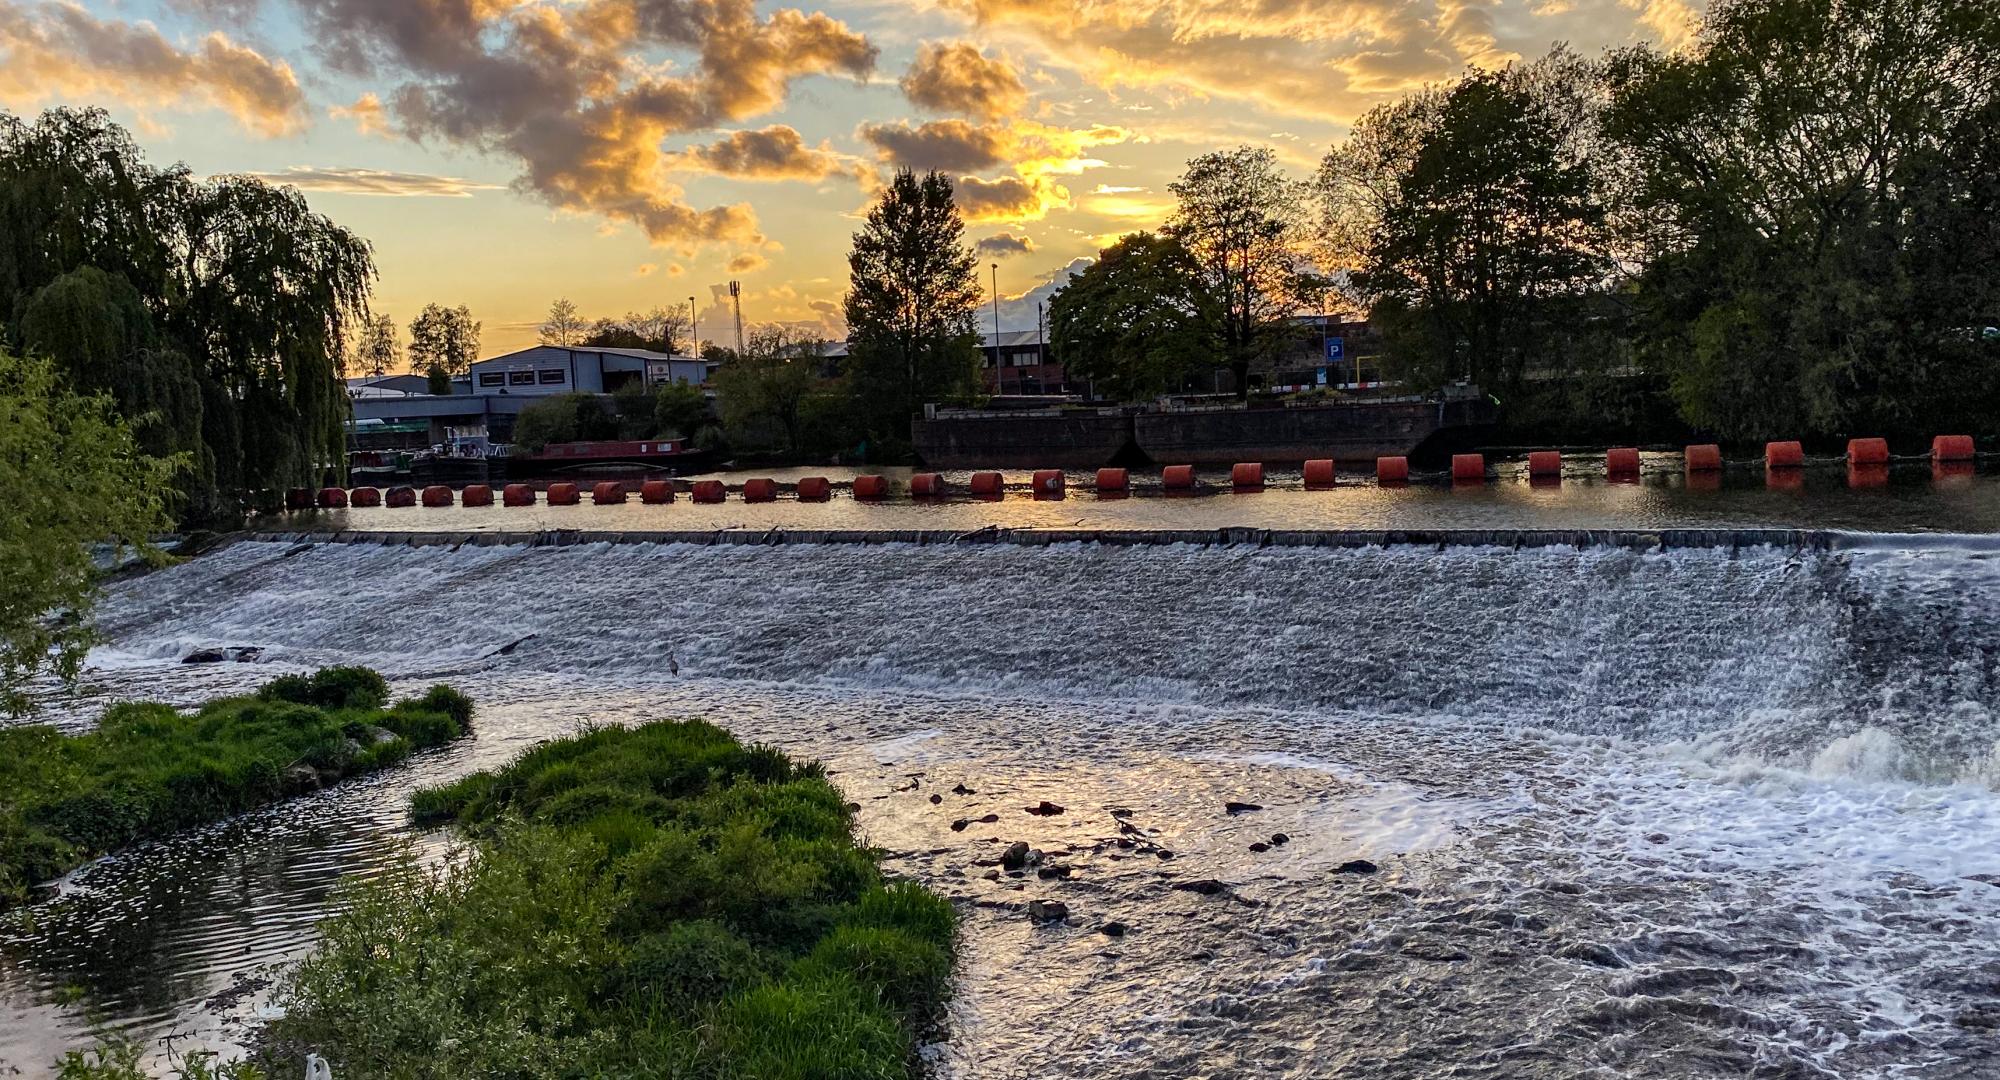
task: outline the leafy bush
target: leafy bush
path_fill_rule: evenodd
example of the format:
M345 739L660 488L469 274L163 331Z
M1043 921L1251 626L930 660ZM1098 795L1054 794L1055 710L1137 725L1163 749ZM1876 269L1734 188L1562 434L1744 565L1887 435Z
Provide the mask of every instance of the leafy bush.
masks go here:
M353 774L380 768L463 734L471 718L471 704L461 693L444 686L386 708L387 687L380 675L365 668L330 668L309 676L283 676L248 696L217 699L186 715L160 703L120 703L107 709L95 730L70 737L44 725L0 729L0 908L22 901L34 884L135 841L214 821Z
M871 1080L912 1075L915 1042L936 1023L948 992L956 919L950 904L912 883L883 881L873 854L854 843L851 813L817 765L795 763L770 747L746 747L712 724L689 721L592 730L530 749L508 767L417 793L412 808L422 820L455 820L470 845L437 873L425 873L413 858L378 880L348 886L339 914L322 926L322 947L291 974L277 996L287 1015L266 1030L268 1065L281 1072L309 1050L329 1057L337 1076L671 1076Z

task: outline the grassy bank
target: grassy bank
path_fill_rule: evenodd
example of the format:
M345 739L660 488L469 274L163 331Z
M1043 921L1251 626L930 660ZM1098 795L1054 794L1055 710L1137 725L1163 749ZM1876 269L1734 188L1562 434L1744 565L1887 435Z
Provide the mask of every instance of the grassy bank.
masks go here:
M916 1043L937 1024L949 988L955 916L950 904L913 884L883 880L874 854L856 844L844 799L814 764L795 764L773 749L744 746L711 724L689 721L603 729L537 747L506 768L418 794L418 817L457 825L468 849L439 872L413 865L348 890L344 912L322 925L322 947L293 971L279 997L288 1014L268 1028L265 1052L274 1075L289 1074L310 1050L330 1059L336 1077L702 1077L885 1080L914 1074Z
M389 704L382 676L363 668L329 668L311 676L282 676L252 695L212 700L190 715L158 703L125 703L109 707L95 731L67 736L46 725L0 729L0 910L24 900L32 886L127 844L214 821L386 765L460 735L471 718L470 700L448 687L434 687L422 697Z

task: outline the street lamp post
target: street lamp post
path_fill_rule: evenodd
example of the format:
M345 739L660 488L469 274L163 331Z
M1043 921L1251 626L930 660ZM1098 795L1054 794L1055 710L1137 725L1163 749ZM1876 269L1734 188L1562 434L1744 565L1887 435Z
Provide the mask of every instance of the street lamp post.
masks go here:
M700 358L696 300L693 295L688 298L690 313L691 341L691 355L698 359Z
M995 363L994 367L996 392L1003 390L1004 361L1001 349L1001 340L1000 317L998 304L999 296L997 284L998 263L994 261L991 265L993 287L992 288L992 300L995 330L993 344Z

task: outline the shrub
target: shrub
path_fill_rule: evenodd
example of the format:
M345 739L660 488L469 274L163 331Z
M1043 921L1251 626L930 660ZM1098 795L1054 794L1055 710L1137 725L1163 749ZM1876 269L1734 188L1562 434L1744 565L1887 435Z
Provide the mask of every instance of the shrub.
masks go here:
M288 1013L266 1031L274 1069L290 1050L309 1047L329 1057L338 1076L677 1076L853 1080L909 1076L917 1037L935 1022L948 993L955 921L950 904L910 883L883 884L874 854L856 845L847 806L820 770L763 747L746 747L706 722L675 721L591 731L531 749L505 768L418 792L412 809L422 821L456 820L472 847L438 874L424 874L413 859L378 880L352 885L323 930L321 948L288 976L277 997Z
M252 695L212 700L189 716L158 703L122 703L107 709L95 731L69 737L44 726L0 730L0 895L0 908L22 900L33 885L126 844L208 822L278 800L288 793L287 769L302 762L321 772L304 785L378 768L461 734L470 718L470 702L447 688L435 688L423 697L383 709L388 687L380 675L364 668L330 668L310 676L283 676ZM384 728L397 737L383 740L372 728Z

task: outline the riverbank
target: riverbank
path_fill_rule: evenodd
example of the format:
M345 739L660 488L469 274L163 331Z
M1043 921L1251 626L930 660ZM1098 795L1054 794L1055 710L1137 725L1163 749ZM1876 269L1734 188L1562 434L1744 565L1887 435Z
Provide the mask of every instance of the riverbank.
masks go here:
M471 847L433 872L409 858L371 882L347 888L340 912L322 925L322 945L291 974L277 998L286 1015L265 1032L264 1055L273 1074L285 1074L309 1051L329 1060L337 1076L493 1076L536 1075L714 1075L869 1080L913 1074L918 1042L937 1028L950 984L955 916L951 905L914 884L884 881L875 854L855 843L851 809L816 764L797 764L771 748L747 747L707 722L682 721L599 729L537 746L506 767L419 792L413 801L420 820L454 823Z
M108 707L94 731L74 736L41 726L0 727L0 910L25 901L37 884L132 843L215 821L387 766L421 750L460 736L471 719L471 702L450 687L436 686L423 696L391 704L381 675L361 667L333 667L309 676L280 676L253 694L215 699L186 714L160 703L126 702Z

